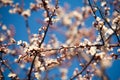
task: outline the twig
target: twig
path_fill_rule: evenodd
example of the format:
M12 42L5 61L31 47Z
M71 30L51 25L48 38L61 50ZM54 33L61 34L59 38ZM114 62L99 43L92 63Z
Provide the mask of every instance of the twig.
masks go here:
M0 79L3 79L4 80L4 77L3 72L0 67ZM0 66L1 66L1 65L0 64Z
M13 74L14 72L11 67L7 64L5 62L1 57L0 59L2 64L6 66Z
M4 65L8 69L9 69L10 72L15 73L12 68L8 65L9 64L4 61L2 58L2 57L0 57L1 65ZM16 79L19 76L16 74L16 76L13 79ZM3 76L3 77L5 77ZM2 67L2 66L1 66ZM2 73L2 72L1 73ZM2 74L3 75L3 74Z
M95 12L90 1L91 0L88 0L88 2L94 15L93 15L95 19L95 21L97 17ZM102 28L102 26L99 31L100 31L100 34L103 45L105 44L105 42L103 38L102 31L101 32Z
M67 49L72 49L81 48L88 47L92 47L96 46L98 48L103 46L104 45L96 44L97 45L91 44L93 45L84 45L74 46L70 46L57 48L46 49L41 51L41 49L38 49L39 53L43 52L52 51L56 51L61 50L66 48ZM120 47L120 44L109 44L108 48L113 47ZM20 58L18 61L21 61L19 60L27 56L27 55L28 54L24 55L21 57Z
M49 19L46 30L45 29L44 35L39 45L39 49L40 48L45 39L46 35L47 35L48 29L52 21L53 15L54 17L55 9L54 10L54 11L51 16L48 10L46 2L43 0L42 0L43 4L43 8L44 6L46 13L47 11L47 17L49 17ZM28 74L28 80L30 80L32 71L34 64L37 54L36 52L32 62L29 73ZM56 3L56 5L57 5L57 4Z
M72 80L73 80L85 71L88 66L89 66L94 59L96 54L96 52L92 57L91 59L83 69L78 73L74 76L69 79Z
M120 12L120 11L116 9L114 10L117 11L119 14Z
M30 38L31 34L30 27L28 22L28 18L25 18L25 22L28 35L29 42L30 42Z
M107 20L105 16L104 17L99 7L97 5L96 7L98 10L102 18L112 30L113 30L118 41L120 44L120 40L116 32L112 27L108 21Z

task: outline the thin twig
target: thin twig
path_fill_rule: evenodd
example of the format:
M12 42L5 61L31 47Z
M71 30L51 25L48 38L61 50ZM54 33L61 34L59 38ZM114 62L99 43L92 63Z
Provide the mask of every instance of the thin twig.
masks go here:
M108 21L107 20L105 16L104 17L99 7L97 5L96 7L98 10L102 18L112 30L113 30L118 41L120 44L120 40L116 32L112 27Z
M96 44L95 45L93 44L91 45L84 45L74 46L70 46L57 48L45 49L41 51L41 49L38 49L39 53L43 52L52 51L59 51L66 48L67 49L71 49L82 48L87 47L85 48L90 47L94 47L94 46L98 48L103 46L104 45ZM108 48L115 47L120 47L120 44L109 44ZM20 57L18 61L21 61L19 60L27 56L27 55L28 54L24 55L21 57Z
M27 31L29 41L30 43L30 38L31 34L30 27L28 22L28 18L25 18L25 22Z
M39 45L39 49L40 48L45 39L46 35L47 35L48 29L52 21L53 15L54 17L55 9L54 10L54 11L51 16L48 10L46 2L43 0L42 0L43 4L43 6L45 10L47 13L47 17L49 17L49 19L46 30L45 29L44 35ZM28 74L28 80L30 80L32 71L34 64L37 54L36 52L32 62L29 73Z
M93 15L95 19L95 21L97 17L95 12L90 1L91 0L88 0L88 2L94 15ZM101 32L102 28L102 26L99 31L100 31L100 34L103 45L105 44L105 42L103 38L102 31Z
M84 72L94 59L96 54L96 52L92 57L90 61L88 62L86 66L84 66L84 68L78 73L74 76L69 79L72 80L73 80L77 77Z
M0 66L0 79L2 80L3 79L4 80L4 75L2 70ZM0 65L1 66L1 65Z

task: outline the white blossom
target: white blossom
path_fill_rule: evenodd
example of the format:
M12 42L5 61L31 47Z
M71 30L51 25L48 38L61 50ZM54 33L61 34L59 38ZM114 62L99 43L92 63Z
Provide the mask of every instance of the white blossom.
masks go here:
M59 68L60 72L68 73L67 72L69 71L65 68L60 68L60 70Z
M99 52L101 53L97 53L96 56L99 56L102 60L105 56L105 52Z
M1 2L5 4L9 4L13 3L13 0L0 0L3 1Z
M7 34L10 36L11 35L11 31L7 29Z
M91 45L91 42L87 39L85 37L84 42L84 44L89 45Z
M7 26L6 25L2 25L2 30L7 30Z
M18 40L20 41L17 41L17 45L21 45L22 44L22 40Z
M36 57L35 64L34 62L35 66L36 69L40 68L41 64L41 63L38 59L40 58Z
M36 5L34 3L30 3L30 9L34 9Z
M106 5L106 1L102 1L101 4L102 8L103 7Z
M45 69L42 65L39 69L42 71L45 71Z
M106 18L107 22L110 22L110 19L108 18Z
M0 36L0 42L4 41L6 38L6 36L2 34Z
M67 80L67 74L68 70L65 68L60 68L60 72L62 73L61 79L63 80Z
M120 53L120 48L116 50L118 51L116 52Z
M94 55L96 52L96 47L91 47L90 50L91 55Z
M73 11L72 15L73 13L73 17L74 15L78 20L82 20L83 18L84 17L80 14L81 13L77 11Z
M20 64L20 68L25 68L25 64Z
M105 34L105 38L107 39L110 35L114 33L115 32L111 29L108 29Z
M101 19L102 18L98 17L97 16L96 21L100 21Z
M40 80L41 76L39 72L36 72L34 73L37 80Z
M102 59L101 64L102 67L105 68L110 67L112 64L111 60L109 60L105 58L106 59Z
M8 77L16 77L16 74L14 73L10 73L9 72Z
M47 17L43 20L46 22L50 21L49 20L49 17Z
M104 33L109 29L104 25L103 25L102 30L103 34Z
M24 10L21 15L25 17L29 17L31 15L31 11L28 9L26 10Z
M36 0L37 3L41 3L43 1L40 0Z
M70 25L71 25L72 21L70 17L66 15L63 19L63 24L67 26Z
M101 39L100 33L96 38L96 40L98 43Z

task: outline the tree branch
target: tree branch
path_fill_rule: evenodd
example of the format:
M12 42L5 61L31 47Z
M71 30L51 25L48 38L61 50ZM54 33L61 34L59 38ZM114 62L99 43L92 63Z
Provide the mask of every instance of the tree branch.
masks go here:
M77 77L84 72L94 59L96 54L96 52L92 57L91 59L83 69L78 73L74 76L69 79L72 80L73 80Z
M55 13L55 8L54 11L51 16L47 7L47 5L44 0L42 0L43 6L46 12L47 12L47 16L49 19L46 29L44 33L44 35L39 45L39 49L40 48L45 39L46 35L47 35L48 29L52 21L53 16L56 16L54 15ZM28 80L30 80L32 71L34 64L37 54L36 52L32 62L29 73L28 74ZM57 4L56 3L56 5L57 5Z

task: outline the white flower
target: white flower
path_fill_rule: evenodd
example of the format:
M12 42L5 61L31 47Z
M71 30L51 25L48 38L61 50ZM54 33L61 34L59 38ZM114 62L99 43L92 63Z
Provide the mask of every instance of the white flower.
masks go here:
M34 73L37 80L40 80L40 76L41 77L39 72L36 72Z
M90 6L84 6L86 7L82 7L82 11L87 11L91 10Z
M101 4L102 7L106 5L106 2L104 1L102 1Z
M74 15L78 20L82 20L83 16L77 11L73 11L72 15L73 13L73 17Z
M30 46L29 45L26 41L23 41L23 45L26 47Z
M14 38L10 38L10 42L12 43L16 43L15 39Z
M41 0L34 0L38 3L41 3Z
M96 21L100 21L101 19L102 18L98 17L97 16Z
M91 45L91 43L88 39L84 39L84 44L89 45Z
M114 30L117 28L116 24L113 24L112 27Z
M112 24L112 28L118 30L120 29L119 25L120 27L120 15L117 16L117 17L113 19Z
M10 9L9 12L10 14L14 14L17 13L18 9L19 8L12 8L14 9Z
M76 67L73 73L73 75L76 75L78 73L79 69L77 68Z
M41 63L38 59L40 58L36 57L35 64L35 68L38 69L41 65Z
M20 68L25 68L25 64L20 64Z
M63 75L61 77L62 80L67 80L67 72L68 72L67 68L60 68L60 71Z
M105 60L104 58L101 62L101 66L104 68L110 67L112 64L111 60L109 60L105 58Z
M8 77L16 77L16 74L14 73L10 73L9 72Z
M43 66L39 68L41 71L45 71L45 68Z
M69 71L65 68L60 68L60 72L68 73L67 72Z
M52 22L58 22L60 20L57 16L57 18L52 18Z
M70 25L71 25L72 21L70 17L66 15L63 19L63 24L67 26Z
M103 24L102 30L104 33L109 29L104 25Z
M97 53L96 56L99 56L102 60L105 56L105 52L99 52L101 53Z
M96 52L96 47L91 47L90 50L91 55L94 55Z
M0 36L0 42L4 41L6 38L6 36L2 34Z
M115 32L111 29L108 29L105 34L106 39L112 34Z
M98 42L102 39L101 38L100 34L99 34L96 39L97 43Z
M110 19L108 18L106 18L107 22L110 22Z
M25 17L29 17L31 15L31 11L28 9L26 10L24 10L21 15Z
M45 0L45 3L48 4L49 2L49 0Z
M10 36L11 35L11 31L7 29L7 34Z
M17 45L21 45L22 44L22 40L19 40L17 43Z
M49 20L49 17L47 17L43 20L46 22L50 21Z
M34 3L30 3L30 9L34 9L36 6Z
M94 11L97 11L97 8L95 6Z
M1 0L3 4L10 4L14 2L11 0Z
M120 48L116 50L118 51L116 52L120 53Z
M38 48L38 47L34 45L30 45L32 46L29 46L29 51L33 50L33 49L37 50Z
M7 26L5 25L3 25L2 28L2 30L7 30Z

